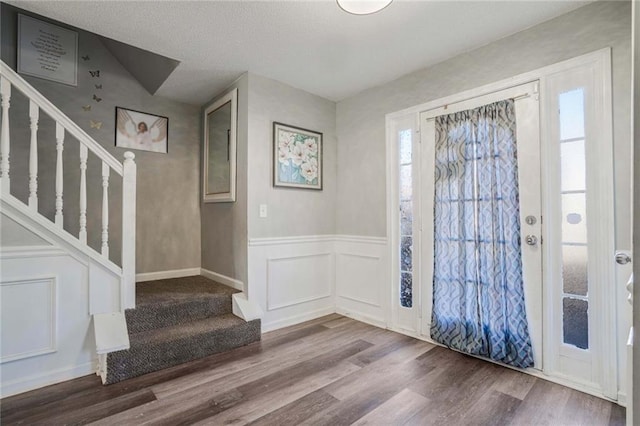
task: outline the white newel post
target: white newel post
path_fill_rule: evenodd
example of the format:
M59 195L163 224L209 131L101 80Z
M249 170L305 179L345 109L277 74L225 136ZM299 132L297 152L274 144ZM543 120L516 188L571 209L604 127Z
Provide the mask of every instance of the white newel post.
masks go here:
M125 158L123 165L123 180L122 191L123 195L122 210L122 258L124 302L124 309L135 308L135 287L136 247L136 165L134 161L135 155L131 152L125 152L124 156Z
M109 257L108 234L109 213L108 202L108 194L109 180L110 168L107 163L103 161L102 166L102 185L103 189L102 210L102 231L101 238L102 236L101 254L108 259Z
M3 76L0 76L0 90L2 114L2 120L0 132L0 154L1 158L0 169L0 184L3 192L9 193L10 189L10 165L9 161L10 149L9 113L11 93L11 84L7 78Z
M38 208L38 200L37 193L38 185L37 181L38 171L38 156L37 137L39 117L39 106L31 99L29 105L30 129L31 133L30 138L29 175L29 192L28 205L32 210L37 212Z
M56 211L55 216L55 223L59 228L63 228L63 148L65 132L64 127L58 122L56 122L56 149L57 153L56 166L56 175L55 188L56 196L55 207Z
M87 244L87 233L86 229L87 221L86 217L87 205L86 171L87 165L88 149L82 142L80 145L80 190L79 205L80 209L79 226L80 226L79 233L79 239L83 244Z

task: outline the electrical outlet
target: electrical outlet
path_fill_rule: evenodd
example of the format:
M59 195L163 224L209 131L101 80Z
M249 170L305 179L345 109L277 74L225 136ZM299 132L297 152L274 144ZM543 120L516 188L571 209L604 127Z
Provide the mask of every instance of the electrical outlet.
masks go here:
M262 218L266 218L267 216L267 205L265 204L260 204L259 209L259 217Z

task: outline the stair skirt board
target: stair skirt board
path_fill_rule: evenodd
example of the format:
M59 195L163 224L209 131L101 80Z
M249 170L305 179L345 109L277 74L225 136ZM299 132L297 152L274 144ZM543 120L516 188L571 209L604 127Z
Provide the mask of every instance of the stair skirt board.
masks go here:
M247 322L232 314L232 295L238 291L202 276L190 276L186 277L160 280L138 283L136 288L137 308L125 311L130 343L130 349L111 352L106 355L106 365L102 365L99 372L105 384L110 384L246 345L261 340L261 321L258 319Z

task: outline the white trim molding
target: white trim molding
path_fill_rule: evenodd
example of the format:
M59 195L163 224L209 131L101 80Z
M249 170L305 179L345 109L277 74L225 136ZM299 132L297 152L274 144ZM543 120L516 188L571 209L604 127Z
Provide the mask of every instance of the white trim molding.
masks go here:
M244 285L242 281L220 274L209 270L204 268L199 268L199 274L205 277L215 281L233 288L240 291L244 291Z
M44 373L28 376L8 382L2 382L0 397L4 398L10 396L46 386L88 375L95 373L96 360L86 363L62 368Z
M9 335L3 335L3 339L18 341L18 346L23 346L18 352L0 355L0 364L57 352L58 320L58 289L57 282L59 278L55 275L46 275L44 276L33 276L20 279L14 279L0 282L0 287L3 291L1 299L5 302L9 302L9 311L18 316L23 315L23 318L10 317L12 323L19 324L14 327L9 327L2 332ZM37 337L27 331L42 328L49 329L46 335L46 343L26 349L23 345L33 345ZM35 288L27 289L22 286L35 286L46 286L45 299L37 298L43 305L33 305L36 299ZM39 310L41 312L32 312L22 309L14 312L10 305L23 306L30 302L30 308ZM39 318L44 322L34 323L38 315L49 310L47 318ZM9 293L13 296L8 300L9 295L4 292L9 288L16 288ZM4 317L6 305L3 303L3 321L10 319ZM23 289L21 295L19 289ZM14 298L18 300L10 300Z
M143 282L175 278L179 278L191 276L200 275L201 273L201 268L197 267L195 268L189 268L173 270L160 271L144 273L140 273L136 274L136 282Z

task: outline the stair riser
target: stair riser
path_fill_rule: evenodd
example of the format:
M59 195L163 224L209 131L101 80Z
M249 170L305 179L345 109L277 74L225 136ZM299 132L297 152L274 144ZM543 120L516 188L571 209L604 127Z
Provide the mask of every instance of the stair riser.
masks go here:
M210 317L231 313L232 309L232 305L231 298L227 296L221 297L207 297L200 300L190 300L182 302L165 305L141 306L136 309L125 311L129 334L132 334L186 323Z
M107 379L105 384L110 384L173 366L207 356L239 347L260 340L260 320L255 320L225 329L220 329L207 333L171 341L162 342L157 344L133 347L128 350L109 353L107 361Z

